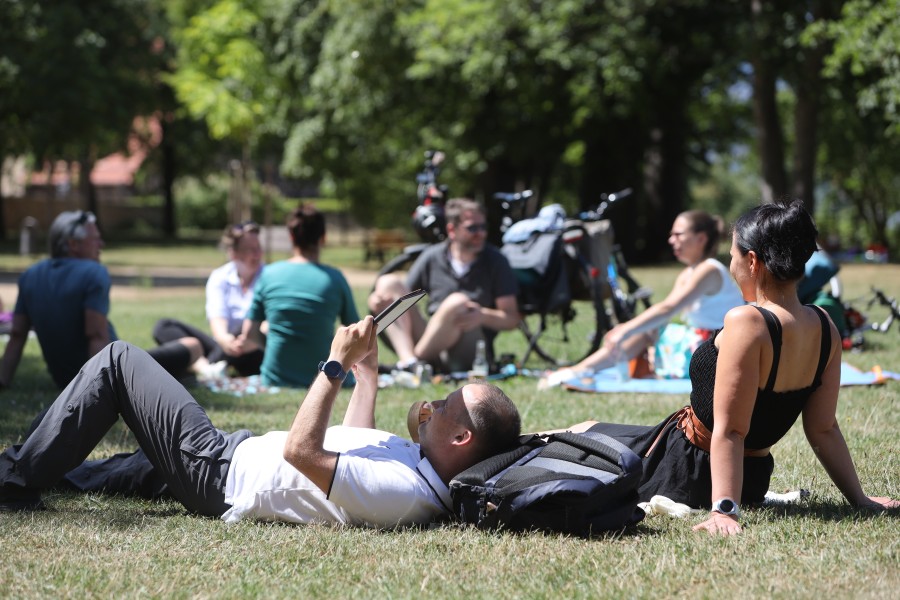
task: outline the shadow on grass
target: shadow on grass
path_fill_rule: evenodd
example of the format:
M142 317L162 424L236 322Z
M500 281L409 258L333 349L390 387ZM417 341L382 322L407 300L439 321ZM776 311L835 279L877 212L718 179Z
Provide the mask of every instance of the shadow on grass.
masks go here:
M801 504L791 504L763 507L759 509L782 517L790 517L813 518L825 522L837 522L849 520L864 520L887 517L893 519L900 518L900 509L880 511L859 508L851 506L845 503L817 502L812 501Z

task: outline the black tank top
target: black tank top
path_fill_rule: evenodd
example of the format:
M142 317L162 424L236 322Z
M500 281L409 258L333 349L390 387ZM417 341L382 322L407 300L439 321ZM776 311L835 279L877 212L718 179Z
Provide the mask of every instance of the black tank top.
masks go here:
M758 391L745 444L747 449L759 449L771 446L784 436L799 416L808 398L821 384L821 378L831 351L831 335L829 321L822 310L812 307L820 319L822 328L819 361L813 382L808 386L800 389L777 392L773 390L781 353L782 339L782 326L776 315L764 308L755 307L765 318L773 346L773 365L766 386ZM717 332L696 350L690 364L690 376L692 383L691 404L696 415L709 430L713 431L713 401L718 351L714 343Z

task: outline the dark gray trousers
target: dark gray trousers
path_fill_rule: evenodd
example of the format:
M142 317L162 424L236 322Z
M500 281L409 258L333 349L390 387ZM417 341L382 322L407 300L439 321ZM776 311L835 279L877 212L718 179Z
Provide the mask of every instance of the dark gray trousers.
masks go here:
M158 492L161 486L191 511L208 516L219 516L230 507L224 501L225 482L231 458L238 444L252 435L247 429L228 434L214 427L203 409L186 389L144 351L125 342L117 341L107 346L85 364L79 373L50 407L23 444L7 448L0 456L0 483L39 491L55 486L65 479L80 489L137 493ZM85 459L120 416L136 437L141 450L137 453L84 463Z

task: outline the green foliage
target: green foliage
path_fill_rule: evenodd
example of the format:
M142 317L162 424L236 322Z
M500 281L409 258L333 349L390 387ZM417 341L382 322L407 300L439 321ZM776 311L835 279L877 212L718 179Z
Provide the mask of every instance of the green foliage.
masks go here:
M0 47L0 143L0 151L22 153L33 150L40 157L82 158L92 150L101 155L124 147L134 116L148 113L157 106L153 75L160 66L151 44L157 29L153 28L151 3L137 0L98 0L90 3L0 2L4 33Z
M900 0L851 0L843 6L841 19L812 28L805 38L808 42L820 35L834 41L834 50L826 61L825 75L831 77L838 77L846 69L856 77L867 82L857 95L857 105L862 114L881 111L892 135L900 137L900 57L897 50L900 45Z
M221 0L192 18L178 34L178 69L166 79L174 88L177 96L191 116L205 120L212 136L217 139L229 138L248 142L258 134L258 129L273 101L276 88L272 86L266 58L254 34L258 35L260 30L256 2L236 0Z

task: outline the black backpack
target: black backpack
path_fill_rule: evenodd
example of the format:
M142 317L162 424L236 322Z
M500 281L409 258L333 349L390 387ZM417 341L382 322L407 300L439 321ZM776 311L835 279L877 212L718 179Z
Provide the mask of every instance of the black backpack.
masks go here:
M642 460L622 443L604 434L593 432L578 433L562 432L543 437L534 434L522 437L517 448L483 461L461 473L450 482L450 492L456 517L481 529L500 529L519 531L535 530L564 533L584 537L608 531L620 530L641 521L646 513L637 506L638 498L637 489L642 476Z

